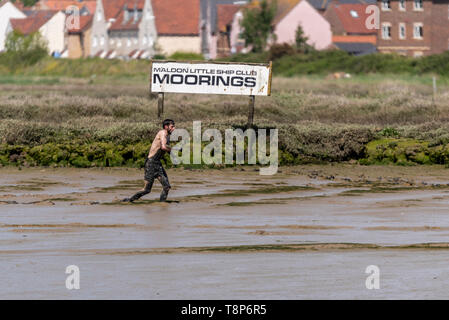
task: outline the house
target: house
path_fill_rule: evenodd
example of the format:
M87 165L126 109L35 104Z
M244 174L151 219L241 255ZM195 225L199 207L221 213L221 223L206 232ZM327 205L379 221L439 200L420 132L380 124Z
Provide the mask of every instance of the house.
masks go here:
M332 34L329 22L306 0L278 0L277 3L278 10L273 23L275 39L275 42L282 43L295 44L296 32L298 25L302 27L304 34L308 39L307 43L318 50L329 48L332 43Z
M244 41L239 41L239 34L235 32L238 31L240 22L242 18L241 5L229 4L221 4L217 6L217 28L216 53L216 57L224 57L237 52L237 50L241 51L244 47Z
M79 25L74 25L67 29L66 39L67 43L68 57L72 59L83 58L89 57L91 52L91 39L93 15L87 15L85 16L80 16Z
M97 0L96 8L92 24L91 51L90 55L103 58L113 58L118 57L126 59L131 58L147 58L155 54L155 44L157 37L153 7L151 0Z
M403 55L418 57L420 56L441 53L449 49L449 21L448 16L449 4L449 0L380 0L378 4L380 11L380 20L378 34L378 51L385 53L397 53Z
M31 34L35 32L40 32L47 44L50 54L54 55L58 55L64 51L65 47L65 29L66 17L65 13L58 11L43 10L41 11L34 11L28 16L24 18L20 18L10 19L10 21L7 29L7 33L15 30L25 35Z
M366 22L369 20L370 13L367 13L368 4L354 3L341 3L337 1L333 1L328 7L326 11L323 15L329 22L331 25L331 29L333 34L332 39L334 46L351 54L356 55L361 55L376 52L377 29L369 27Z
M331 2L333 0L307 0L311 6L312 5L320 14L324 14L328 6Z
M201 40L201 48L203 56L207 59L215 59L217 56L217 45L222 45L223 43L224 37L230 37L230 33L235 32L240 32L240 27L229 30L228 34L224 36L223 31L219 31L219 26L224 24L229 25L233 23L228 19L230 18L234 19L236 17L231 17L228 13L234 9L229 9L228 11L224 12L225 8L240 7L247 4L250 0L200 0L201 14L201 22L200 26ZM219 18L224 13L226 18L222 17L220 22L218 22ZM243 15L240 11L239 16ZM227 19L229 21L223 21Z
M170 55L178 51L202 54L202 39L200 27L201 17L200 0L152 0L155 17L157 36L157 48L159 53L166 55Z
M0 1L0 52L5 50L5 42L7 34L7 30L10 19L19 18L25 18L26 16L22 11L9 1L6 0Z
M96 5L96 0L39 0L34 6L34 10L49 10L66 11L73 7L77 7L79 11L80 15L93 15L95 11Z

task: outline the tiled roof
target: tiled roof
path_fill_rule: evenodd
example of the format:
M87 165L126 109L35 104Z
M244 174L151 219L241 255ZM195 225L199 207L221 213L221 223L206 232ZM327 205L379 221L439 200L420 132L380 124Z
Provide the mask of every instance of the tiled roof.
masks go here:
M122 12L125 5L126 4L129 9L134 9L135 5L138 10L143 10L144 4L144 0L104 0L102 1L105 17L106 20L113 19L117 19L118 17Z
M112 19L117 17L123 8L123 7L126 2L126 0L103 0L102 2L103 6L104 14L106 20Z
M127 21L125 21L125 10L121 10L114 23L111 25L110 30L137 30L139 26L139 24L141 20L141 15L136 21L134 18L134 4L136 5L136 9L142 11L143 9L144 1L139 1L139 3L135 3L131 6L127 6L132 10L128 10L129 14L129 17ZM127 5L133 3L129 0Z
M156 28L159 35L199 35L200 4L200 0L152 0L153 9L156 21Z
M366 27L365 22L369 16L366 12L367 4L331 4L341 22L344 29L346 33L367 34L376 34L378 30L371 30Z
M273 26L279 23L298 3L302 1L303 0L277 0L277 11L273 22ZM254 8L259 7L261 2L260 0L256 0L245 6L250 9ZM269 0L269 2L273 2L275 0Z
M68 29L68 33L71 34L79 33L83 31L89 27L92 23L93 17L93 15L90 15L86 16L80 16L80 21L79 28L72 28Z
M306 0L317 10L325 10L328 6L330 4L331 0Z
M9 19L13 29L20 32L25 35L33 33L37 31L55 15L59 11L53 11L48 10L44 11L35 11L29 16L25 18L13 19Z
M84 7L86 7L92 15L95 11L96 5L96 0L80 0L82 1L76 0L44 0L46 1L41 0L42 2L41 6L48 8L48 10L58 10L60 11L65 10L71 6L75 6L80 9Z
M241 7L240 5L226 4L222 4L217 6L218 22L218 30L221 31L226 31L226 26L230 24L232 21L234 16Z
M333 35L332 38L332 42L337 43L335 42L344 43L369 43L376 44L377 40L377 39L376 35Z

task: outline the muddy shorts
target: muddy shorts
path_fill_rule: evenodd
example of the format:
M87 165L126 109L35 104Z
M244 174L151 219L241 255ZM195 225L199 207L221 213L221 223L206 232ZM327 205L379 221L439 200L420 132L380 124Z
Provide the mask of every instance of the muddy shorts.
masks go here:
M145 163L144 170L145 170L144 179L149 182L152 187L152 185L155 179L159 179L163 187L167 187L170 188L168 177L164 168L163 167L161 162L153 159L147 158Z

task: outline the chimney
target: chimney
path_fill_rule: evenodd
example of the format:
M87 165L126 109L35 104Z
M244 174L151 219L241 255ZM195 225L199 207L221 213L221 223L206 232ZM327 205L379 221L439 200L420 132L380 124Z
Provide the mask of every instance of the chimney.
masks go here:
M134 8L134 23L136 23L138 19L137 3L135 3Z
M129 19L130 17L129 16L128 7L127 9L127 4L125 4L123 9L124 11L124 19L123 23L126 23Z

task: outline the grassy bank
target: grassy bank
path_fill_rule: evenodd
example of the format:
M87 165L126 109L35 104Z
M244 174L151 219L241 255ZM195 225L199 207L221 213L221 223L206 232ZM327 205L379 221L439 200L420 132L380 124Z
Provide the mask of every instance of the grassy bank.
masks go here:
M315 162L356 160L363 164L390 162L400 164L439 163L448 164L448 158L441 154L449 142L449 85L439 79L437 95L433 97L431 76L401 76L367 75L338 80L316 75L296 78L273 78L273 96L256 98L255 127L260 128L278 128L281 165ZM5 165L48 165L85 167L96 166L141 166L152 139L161 126L157 116L157 100L149 95L147 78L139 76L128 78L115 77L77 78L9 75L0 77L0 164ZM201 120L203 131L209 128L219 129L222 133L229 128L244 128L247 118L247 97L167 94L165 102L165 117L176 119L178 128L184 128L192 133L192 121ZM418 146L411 152L410 142Z
M434 74L445 78L449 77L449 52L418 58L405 57L394 54L373 54L361 56L352 56L343 51L337 50L318 51L306 54L287 52L279 49L272 52L241 54L218 60L220 61L243 62L266 62L273 61L273 68L275 75L288 77L302 75L323 75L335 72L345 72L358 75L369 74L392 74L413 75ZM93 79L105 76L113 78L143 78L148 77L150 61L136 60L123 61L116 59L109 60L97 58L79 59L75 60L69 59L54 59L50 57L45 58L32 65L19 62L13 65L5 56L0 54L0 75L40 76L64 77ZM178 60L202 60L201 56L196 54L176 53L165 59Z

